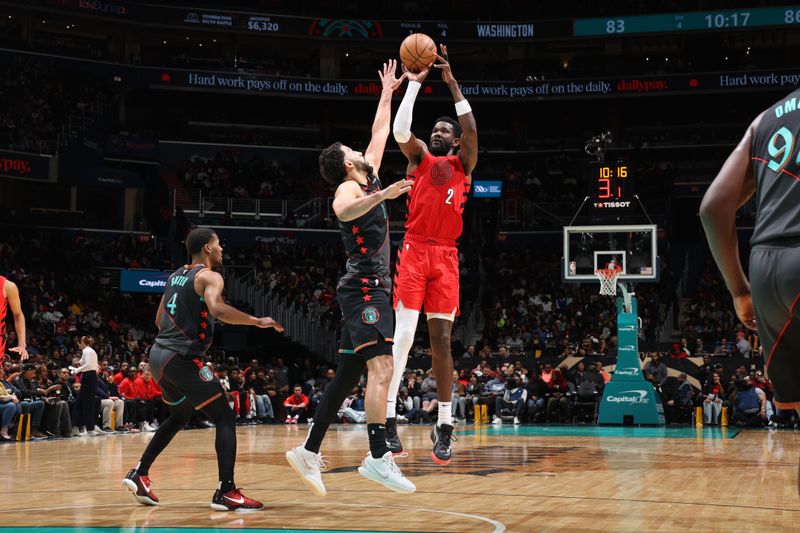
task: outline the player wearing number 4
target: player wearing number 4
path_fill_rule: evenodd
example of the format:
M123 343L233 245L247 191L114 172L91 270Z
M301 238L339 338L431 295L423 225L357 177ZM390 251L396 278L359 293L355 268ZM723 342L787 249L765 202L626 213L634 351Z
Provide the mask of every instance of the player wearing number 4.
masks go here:
M408 162L408 177L415 182L407 200L408 208L405 237L397 256L394 290L395 326L393 351L394 373L389 391L387 415L387 441L393 454L402 453L403 448L396 429L395 402L417 326L419 315L424 308L428 321L439 405L438 420L431 433L433 444L432 459L443 466L450 463L452 430L451 391L453 368L450 339L453 322L459 311L459 267L457 243L463 228L462 215L471 185L471 173L476 166L478 149L476 122L469 104L462 94L452 72L445 45L440 45L441 53L433 67L439 70L454 99L457 121L449 117L440 117L435 123L427 145L410 131L414 101L430 69L414 74L406 71L409 83L392 128L394 136Z
M796 306L800 298L800 155L797 148L800 135L800 90L796 90L763 112L754 120L706 193L700 209L700 214L712 253L732 296L737 316L747 328L758 331L767 360L766 369L775 388L774 402L779 408L800 410L800 309ZM750 280L745 276L740 260L735 219L736 211L756 193L757 211L749 263Z
M159 501L152 490L149 478L149 468L178 432L190 419L194 410L202 410L216 426L216 450L219 478L219 485L212 499L211 507L217 511L262 509L261 503L244 496L234 483L234 468L237 449L234 414L229 406L221 384L210 369L203 364L202 357L212 343L215 317L229 324L247 325L284 331L282 326L270 318L256 318L227 305L222 296L224 285L222 276L212 270L222 265L222 249L217 236L211 229L201 228L192 231L186 238L186 245L192 264L183 266L169 277L156 316L156 322L159 332L150 353L150 367L153 377L162 389L164 402L170 406L170 415L158 428L137 465L129 471L122 484L130 490L136 502L146 505L158 505Z

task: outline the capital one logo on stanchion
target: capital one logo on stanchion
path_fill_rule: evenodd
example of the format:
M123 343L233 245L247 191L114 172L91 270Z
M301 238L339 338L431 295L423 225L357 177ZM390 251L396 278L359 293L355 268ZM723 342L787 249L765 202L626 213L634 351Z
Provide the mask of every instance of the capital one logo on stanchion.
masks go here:
M606 397L606 401L611 403L628 404L634 405L637 404L649 404L650 400L647 398L648 392L645 390L629 390L627 391L623 391L616 395L610 395Z
M640 369L633 367L629 367L627 368L619 368L614 371L614 376L629 376L634 377L640 375Z

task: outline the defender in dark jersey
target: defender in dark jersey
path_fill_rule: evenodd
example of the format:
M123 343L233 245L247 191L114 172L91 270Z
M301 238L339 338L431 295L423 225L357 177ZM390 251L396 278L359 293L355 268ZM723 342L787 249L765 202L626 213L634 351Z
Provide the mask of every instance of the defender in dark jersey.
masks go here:
M372 130L372 139L364 155L338 142L328 147L320 154L320 170L324 179L337 187L333 207L339 220L342 240L347 254L346 272L337 285L337 299L342 310L344 324L340 344L340 363L334 379L327 388L318 406L306 443L286 452L287 461L301 476L304 482L316 495L324 496L326 491L319 472L324 466L319 450L325 434L343 402L365 370L369 370L365 397L370 451L358 469L360 474L398 492L414 492L415 486L400 473L387 446L385 430L387 388L392 375L392 337L394 322L391 304L390 251L388 220L384 201L395 198L411 190L410 180L401 180L383 190L377 175L389 133L392 93L403 79L395 79L396 63L391 59L379 74L383 88Z
M169 277L155 318L159 331L149 357L152 375L163 391L163 399L170 407L170 415L158 429L144 452L138 465L129 472L123 482L138 503L157 506L159 501L150 488L149 468L178 432L190 419L194 410L202 410L216 426L216 449L219 473L219 485L212 499L211 507L216 510L254 510L264 507L261 503L244 496L234 483L234 469L236 454L235 417L227 402L221 384L212 371L202 363L202 358L212 342L215 317L229 324L251 325L283 331L282 327L270 318L255 318L224 303L222 296L224 284L222 276L212 270L222 264L222 249L217 236L211 229L201 228L191 232L185 241L192 264L183 266Z
M8 309L10 309L14 319L15 329L18 341L17 346L9 349L10 352L14 352L20 356L20 361L26 361L29 356L26 347L26 325L24 315L22 311L18 287L15 283L0 275L0 358L4 357L6 352L6 342L5 333Z
M403 448L396 427L395 406L397 395L423 307L427 317L432 355L432 363L437 385L439 407L438 419L431 432L433 446L431 457L437 464L448 465L452 459L451 439L453 430L451 389L454 364L451 351L451 332L454 320L459 311L459 264L457 242L461 235L463 225L462 216L471 185L471 174L477 164L478 148L476 120L454 77L447 56L447 46L440 45L441 55L435 56L439 62L432 67L439 69L453 96L458 121L448 117L441 117L435 122L428 144L414 136L410 129L415 98L429 70L409 75L409 83L396 117L393 129L395 138L408 161L407 174L414 182L414 188L408 199L408 214L404 241L397 256L394 301L396 320L394 354L395 370L387 400L387 438L394 453L401 453Z
M775 387L774 402L780 409L800 411L800 309L796 309L800 296L800 146L800 90L796 90L756 117L708 190L701 205L700 214L712 252L732 296L738 317L747 328L758 331L765 354L767 372ZM740 263L734 213L756 193L757 215L752 238L748 280ZM766 421L766 413L762 410L762 416Z

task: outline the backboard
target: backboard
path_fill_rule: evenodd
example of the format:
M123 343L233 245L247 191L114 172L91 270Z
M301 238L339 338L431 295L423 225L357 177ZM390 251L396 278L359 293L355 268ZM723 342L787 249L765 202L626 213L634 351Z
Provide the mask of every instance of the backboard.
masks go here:
M656 225L599 225L597 226L564 226L563 231L563 242L562 277L565 282L597 282L596 270L615 267L621 270L618 281L633 281L642 282L658 280L657 229Z

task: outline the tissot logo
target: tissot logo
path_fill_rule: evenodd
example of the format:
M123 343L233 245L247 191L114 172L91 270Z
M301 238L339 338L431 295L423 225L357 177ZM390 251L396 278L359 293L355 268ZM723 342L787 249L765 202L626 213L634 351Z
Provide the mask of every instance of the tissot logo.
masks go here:
M604 209L627 208L631 206L631 201L613 201L611 202L594 202L593 205L596 208Z
M647 391L643 390L629 390L627 391L623 391L617 394L611 394L606 397L606 401L610 403L631 404L629 405L642 404L649 404L649 398L647 398Z

